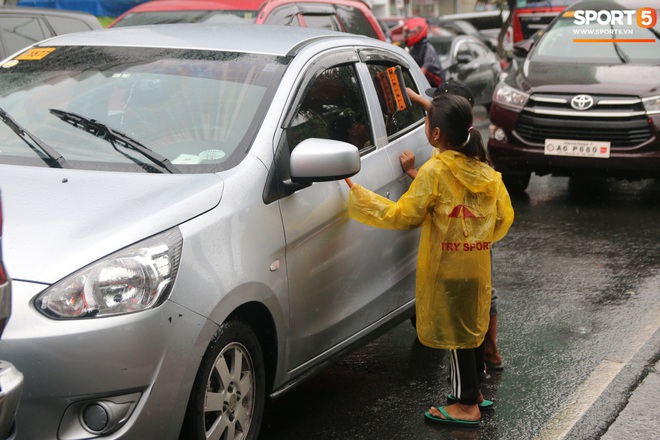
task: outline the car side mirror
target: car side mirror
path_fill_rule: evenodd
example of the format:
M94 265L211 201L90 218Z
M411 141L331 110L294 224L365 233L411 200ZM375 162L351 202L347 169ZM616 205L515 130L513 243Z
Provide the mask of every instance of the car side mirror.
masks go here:
M473 57L468 54L458 54L456 58L458 64L465 64L470 62L471 60L472 62Z
M535 43L534 39L526 39L514 44L513 48L513 52L514 56L524 58L528 55Z
M339 180L355 175L360 171L361 165L359 151L357 147L349 143L327 139L311 138L303 141L294 148L290 156L290 173L292 182L301 183Z

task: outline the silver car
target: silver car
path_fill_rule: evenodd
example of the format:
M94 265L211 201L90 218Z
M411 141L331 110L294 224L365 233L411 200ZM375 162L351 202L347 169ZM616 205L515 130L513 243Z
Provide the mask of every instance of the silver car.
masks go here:
M14 282L14 309L0 353L25 374L25 386L17 420L20 439L257 439L266 399L277 397L339 356L414 315L414 281L419 232L371 229L347 217L347 176L386 197L397 199L411 184L398 163L401 152L410 148L423 162L431 153L424 132L424 113L418 106L400 106L386 79L400 65L399 83L420 92L429 87L421 71L402 49L367 37L298 27L204 25L196 24L122 28L61 36L43 42L0 62L0 177L5 213L5 261Z

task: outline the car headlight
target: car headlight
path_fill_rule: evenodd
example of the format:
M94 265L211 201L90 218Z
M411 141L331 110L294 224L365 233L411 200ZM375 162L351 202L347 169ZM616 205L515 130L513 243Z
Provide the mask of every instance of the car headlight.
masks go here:
M529 95L509 86L502 82L499 82L493 94L493 100L499 104L511 107L518 109L522 109L529 97Z
M656 96L654 97L646 98L642 100L646 111L648 115L655 114L660 114L660 96Z
M35 301L35 307L50 318L64 319L101 317L138 312L158 306L166 299L172 288L178 270L182 245L182 237L177 227L130 246L106 257L74 273L58 282L39 295Z

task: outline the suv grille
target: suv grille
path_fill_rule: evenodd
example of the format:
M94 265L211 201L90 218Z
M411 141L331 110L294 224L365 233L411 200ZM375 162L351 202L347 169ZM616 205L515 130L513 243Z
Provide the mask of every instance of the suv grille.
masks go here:
M531 96L518 121L516 131L522 138L531 143L543 144L546 138L599 141L610 141L612 148L623 148L635 146L651 138L652 130L641 100L636 97L616 97L600 95L590 95L595 105L587 110L576 110L571 107L571 100L577 95L556 94L536 94Z

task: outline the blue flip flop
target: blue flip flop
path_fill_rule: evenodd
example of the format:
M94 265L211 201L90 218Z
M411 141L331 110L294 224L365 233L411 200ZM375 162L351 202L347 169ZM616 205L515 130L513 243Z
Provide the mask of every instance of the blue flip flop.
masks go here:
M450 416L443 407L436 407L441 414L444 418L435 416L428 411L424 414L427 419L435 423L450 425L454 426L469 427L478 427L481 425L481 421L470 421L466 420L456 419Z
M485 400L478 405L481 410L486 409L492 409L494 404L494 402L490 400L484 399ZM450 394L447 394L447 400L451 403L455 403L459 401L455 397Z

